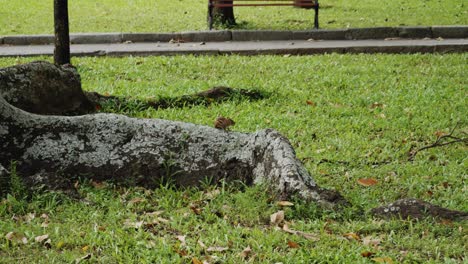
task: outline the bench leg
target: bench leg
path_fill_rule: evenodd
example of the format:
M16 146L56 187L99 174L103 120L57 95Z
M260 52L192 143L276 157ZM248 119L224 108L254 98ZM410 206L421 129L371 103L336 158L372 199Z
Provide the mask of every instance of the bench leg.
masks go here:
M319 29L319 23L318 16L319 10L319 6L318 2L317 2L314 8L315 10L314 26L315 29Z

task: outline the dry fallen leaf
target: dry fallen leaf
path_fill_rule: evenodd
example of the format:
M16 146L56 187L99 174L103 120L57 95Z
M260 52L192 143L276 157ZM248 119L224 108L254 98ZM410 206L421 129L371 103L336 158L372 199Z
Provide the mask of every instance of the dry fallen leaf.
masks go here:
M80 263L84 260L90 259L92 255L90 254L88 254L80 258L75 259L75 262L76 264Z
M45 234L45 235L35 237L35 241L39 243L41 243L45 240L47 240L49 236L47 235L49 234Z
M128 204L131 205L143 202L146 200L143 198L137 197L132 199L131 199Z
M204 195L207 197L205 198L210 200L213 199L218 196L221 192L219 189L215 189L215 190L208 192Z
M283 226L283 231L287 232L288 233L298 235L303 237L307 239L313 241L317 241L321 239L316 234L308 233L300 231L298 231L290 229L289 228L287 224L286 224L284 225Z
M145 216L156 217L162 214L164 211L155 211L153 212L148 212L144 214Z
M252 251L250 247L251 246L249 246L245 248L240 254L241 257L245 259L249 257L252 253Z
M186 236L179 236L175 237L182 243L179 245L183 246L186 246Z
M361 256L364 257L368 258L372 256L373 255L375 254L369 251L365 251L361 253Z
M435 134L434 135L438 138L442 137L443 136L447 135L448 134L442 131L437 131L433 133Z
M378 246L381 242L381 240L379 239L374 238L371 236L367 236L362 239L362 241L363 245L370 246Z
M105 183L101 182L99 182L92 180L91 183L92 186L97 189L101 189L105 188Z
M370 106L371 109L380 108L385 108L385 105L381 103L375 102Z
M192 260L192 264L204 264L202 262L195 257L193 257Z
M277 225L284 221L284 211L279 211L275 213L270 216L270 220L271 224Z
M349 240L360 240L360 236L357 234L353 232L349 232L351 233L346 233L342 235Z
M23 235L15 232L10 232L6 234L5 238L10 241L14 241L12 242L27 244L28 242L27 238Z
M201 248L205 249L206 247L206 245L200 240L198 240L198 244L199 244Z
M316 106L316 103L310 100L306 100L306 104L312 106Z
M384 263L393 264L393 260L391 258L387 257L378 257L371 259L375 262L380 263Z
M89 245L86 245L84 246L80 249L84 252L88 251L89 249Z
M277 204L278 206L285 207L294 206L294 204L288 201L278 201Z
M377 184L378 182L378 181L372 178L362 178L357 180L358 184L359 184L366 187L372 186Z
M25 221L29 223L34 219L35 219L35 214L33 213L29 213L24 216Z
M207 250L207 252L223 252L229 249L228 247L212 246L214 247L209 247Z
M202 213L202 209L195 205L190 205L190 209L197 215L200 215Z
M142 227L144 223L144 221L133 222L128 219L127 218L124 222L124 227L131 228L135 228L137 229Z
M300 248L299 244L296 243L296 242L288 240L288 241L287 243L289 248Z
M181 250L177 249L176 252L176 253L182 257L189 255L187 254L189 253L185 250Z

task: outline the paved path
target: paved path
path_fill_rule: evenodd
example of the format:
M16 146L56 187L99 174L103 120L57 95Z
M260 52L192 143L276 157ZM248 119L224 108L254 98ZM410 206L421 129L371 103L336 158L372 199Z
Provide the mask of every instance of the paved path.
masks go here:
M429 53L438 52L442 53L455 52L468 52L468 39L421 39L417 40L405 39L388 39L386 40L332 40L314 41L300 40L266 41L249 41L205 42L169 43L171 42L141 43L84 44L76 44L71 46L72 55L77 56L122 56L135 55L139 56L160 55L194 54L195 55L213 55L234 54L249 55L272 54L281 54L302 55L328 53L334 52L339 53ZM32 56L43 55L53 55L54 45L23 45L17 46L0 45L0 57Z

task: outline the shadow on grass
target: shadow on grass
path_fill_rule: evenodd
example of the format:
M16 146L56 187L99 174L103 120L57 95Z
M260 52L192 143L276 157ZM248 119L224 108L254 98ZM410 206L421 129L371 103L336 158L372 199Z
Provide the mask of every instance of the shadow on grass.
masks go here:
M90 100L97 106L97 110L104 109L105 112L123 112L125 113L144 110L150 108L158 109L175 108L180 108L190 106L202 105L207 106L213 103L219 103L227 101L242 101L247 100L251 101L263 99L267 97L267 93L254 90L237 89L226 87L214 87L214 88L198 93L190 95L184 95L177 97L164 97L154 100L145 100L107 95L103 95L95 92L87 92L86 94L89 100Z

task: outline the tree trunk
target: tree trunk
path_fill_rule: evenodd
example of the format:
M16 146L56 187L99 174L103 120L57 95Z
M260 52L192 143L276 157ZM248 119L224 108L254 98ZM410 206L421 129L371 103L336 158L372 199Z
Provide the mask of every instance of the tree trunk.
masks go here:
M261 130L255 133L228 132L210 127L180 122L155 119L139 119L113 114L98 114L68 117L55 115L48 116L29 113L12 106L6 99L18 105L18 97L5 96L10 94L13 86L18 93L22 91L46 91L47 85L41 89L30 89L32 74L16 74L19 70L32 69L50 73L48 77L56 80L63 76L68 79L70 74L77 75L76 71L42 62L0 69L0 150L0 175L7 173L1 167L8 167L13 159L16 163L16 171L27 187L42 186L52 189L65 189L72 188L74 182L80 177L100 181L108 180L121 184L154 187L166 180L173 182L177 186L194 186L203 181L241 181L247 184L266 183L284 199L294 196L331 208L348 204L339 193L318 187L300 161L296 158L294 150L288 140L272 129ZM70 85L56 90L65 97L77 93L72 89L66 89L77 85ZM31 93L29 104L45 104L37 94ZM79 83L79 76L72 78ZM68 103L64 101L62 106L66 107Z
M229 26L236 25L235 15L234 14L233 7L225 7L219 8L217 7L213 9L213 17L215 22L225 25ZM224 1L219 3L223 4L231 4L234 2L232 1Z
M54 61L55 64L59 65L70 64L70 47L69 28L68 9L68 5L67 0L54 0L54 20L55 38Z

